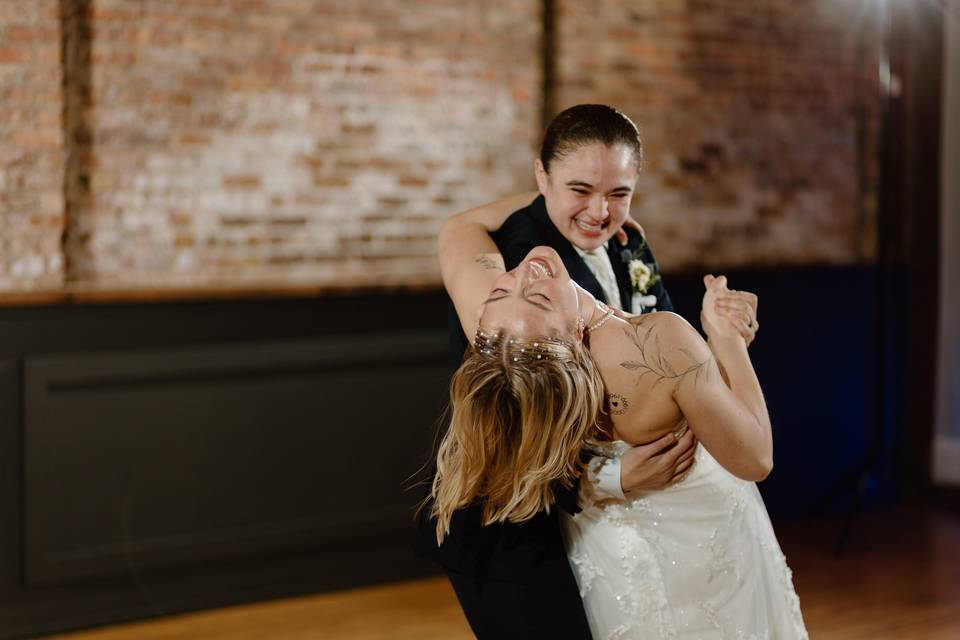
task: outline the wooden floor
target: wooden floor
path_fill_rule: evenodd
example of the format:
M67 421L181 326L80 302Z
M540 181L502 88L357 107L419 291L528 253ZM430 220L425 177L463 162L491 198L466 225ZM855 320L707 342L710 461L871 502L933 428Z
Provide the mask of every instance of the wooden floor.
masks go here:
M830 550L838 528L835 521L784 523L778 526L778 535L792 569L809 633L813 639L850 640L954 640L960 638L960 513L942 509L902 510L872 512L858 520L846 552L837 558ZM347 638L351 640L458 640L472 637L445 578L437 578L212 611L56 637L65 640L222 640Z

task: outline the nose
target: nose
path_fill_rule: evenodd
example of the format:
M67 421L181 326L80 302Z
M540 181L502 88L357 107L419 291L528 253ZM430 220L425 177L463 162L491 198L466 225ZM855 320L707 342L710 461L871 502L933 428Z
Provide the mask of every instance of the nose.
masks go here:
M510 295L514 297L518 297L522 295L522 290L526 287L528 283L534 279L534 275L531 271L531 266L527 263L522 263L504 275L506 288L510 290Z
M588 202L587 214L594 220L601 221L605 220L609 217L608 202L607 198L601 194L595 194Z

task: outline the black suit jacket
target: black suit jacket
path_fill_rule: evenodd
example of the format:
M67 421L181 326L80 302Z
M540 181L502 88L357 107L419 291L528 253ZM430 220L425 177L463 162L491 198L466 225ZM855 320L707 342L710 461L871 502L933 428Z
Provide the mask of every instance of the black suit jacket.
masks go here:
M419 524L417 545L418 555L436 560L449 570L477 576L478 580L493 579L558 588L576 588L561 539L557 508L521 524L506 523L482 526L480 507L469 507L454 514L449 535L439 548L435 541L435 522L423 517ZM607 302L602 287L569 241L564 238L549 218L543 197L539 196L530 205L513 213L493 237L509 270L517 266L532 248L546 244L557 251L571 277L599 300ZM620 290L621 300L626 304L633 296L628 270L628 259L638 258L654 266L654 272L659 273L653 254L638 232L628 232L628 244L624 248L613 238L608 244L608 250ZM451 355L454 367L459 367L468 344L452 302L450 308ZM572 488L555 487L556 505L571 514L579 511L577 500L579 485ZM661 281L657 281L648 293L657 296L656 310L673 311L673 305Z

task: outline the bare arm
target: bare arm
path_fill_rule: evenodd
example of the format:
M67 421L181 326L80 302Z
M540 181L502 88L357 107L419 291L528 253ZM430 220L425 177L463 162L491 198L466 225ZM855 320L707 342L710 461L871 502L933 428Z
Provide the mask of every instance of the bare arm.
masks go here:
M685 320L674 314L663 313L626 331L629 346L623 352L630 355L619 364L639 380L644 379L655 388L661 385L669 385L669 393L697 438L723 467L735 475L747 480L763 480L772 468L772 440L769 420L759 384L753 371L743 339L730 324L722 330L714 332L714 352ZM730 378L730 386L725 385L718 366L721 361Z
M710 338L710 347L722 369L727 386L757 421L757 443L766 455L767 474L772 466L772 437L770 421L760 385L747 352L748 346L756 332L757 323L752 320L749 335L745 335L742 328L745 323L743 318L737 319L736 314L724 309L718 301L731 294L726 285L726 277L713 278L708 276L705 280L706 290L703 301L702 323ZM751 317L755 318L756 295L745 292L733 292L748 296L752 307Z
M525 193L512 196L457 214L447 219L441 227L438 239L438 252L443 283L453 302L465 334L469 337L474 335L478 326L480 306L492 287L494 280L504 272L504 261L489 234L498 229L512 212L528 203L532 198L531 194Z
M709 358L706 366L710 372L696 385L679 385L674 394L674 398L698 438L711 453L727 470L743 479L757 481L766 478L772 468L772 436L769 418L760 386L752 367L743 338L738 335L734 337L714 340L711 351L698 336L700 356ZM722 363L729 385L725 384L716 362Z
M511 214L529 204L536 196L537 192L524 192L508 196L500 199L468 210L457 214L448 219L448 221L456 220L462 224L476 224L481 226L486 232L491 233L497 231Z
M691 389L679 389L674 396L684 413L690 412L701 420L719 419L726 429L718 430L725 433L720 438L713 432L713 449L705 440L701 439L715 457L734 474L749 480L760 480L766 477L772 468L772 437L770 421L761 388L748 354L746 338L740 331L735 320L725 313L716 301L730 294L726 286L726 277L705 279L706 288L701 319L705 330L710 337L710 349L724 375L726 385L704 385L702 400L691 396ZM733 466L728 466L721 461L721 456L733 461Z

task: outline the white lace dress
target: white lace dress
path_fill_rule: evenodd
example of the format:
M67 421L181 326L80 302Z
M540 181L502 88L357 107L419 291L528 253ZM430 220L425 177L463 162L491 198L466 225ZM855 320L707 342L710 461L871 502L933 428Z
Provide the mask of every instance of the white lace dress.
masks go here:
M698 445L695 464L685 479L663 491L588 505L578 516L561 515L568 556L577 579L594 640L690 638L751 640L808 638L791 577L755 483L740 480L722 468L702 446ZM617 456L630 447L625 442L607 444L600 455Z

